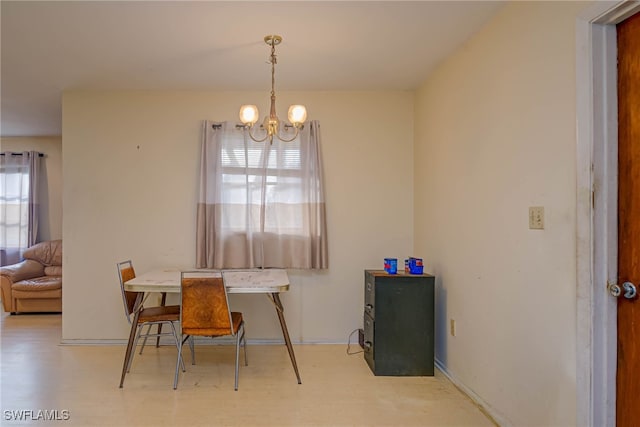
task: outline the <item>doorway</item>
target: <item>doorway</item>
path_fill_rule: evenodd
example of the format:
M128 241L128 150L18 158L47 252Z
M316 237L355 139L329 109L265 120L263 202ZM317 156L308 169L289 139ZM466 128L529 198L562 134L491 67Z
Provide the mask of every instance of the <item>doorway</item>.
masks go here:
M608 294L607 285L617 281L617 184L618 172L616 66L617 56L616 25L640 11L640 1L597 4L587 9L577 22L577 155L577 345L576 349L577 385L577 424L588 426L615 425L616 391L617 301Z

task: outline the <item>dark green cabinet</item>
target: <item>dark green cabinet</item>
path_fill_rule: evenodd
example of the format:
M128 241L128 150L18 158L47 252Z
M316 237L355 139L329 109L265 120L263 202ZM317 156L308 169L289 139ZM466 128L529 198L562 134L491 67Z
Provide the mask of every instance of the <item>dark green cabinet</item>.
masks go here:
M426 274L416 275L399 272L395 275L391 275L382 270L365 270L364 343L365 347L364 358L375 375L398 376L434 376L434 276Z

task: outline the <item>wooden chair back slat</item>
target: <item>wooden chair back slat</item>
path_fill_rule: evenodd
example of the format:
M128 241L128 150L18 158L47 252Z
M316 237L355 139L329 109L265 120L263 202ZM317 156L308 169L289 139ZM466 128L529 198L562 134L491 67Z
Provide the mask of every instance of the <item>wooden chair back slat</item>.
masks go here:
M233 334L230 318L228 302L223 280L221 277L198 277L190 278L184 277L182 280L182 290L181 297L182 301L181 318L182 326L183 330L188 329L192 332L194 329L213 330L226 330L225 334Z

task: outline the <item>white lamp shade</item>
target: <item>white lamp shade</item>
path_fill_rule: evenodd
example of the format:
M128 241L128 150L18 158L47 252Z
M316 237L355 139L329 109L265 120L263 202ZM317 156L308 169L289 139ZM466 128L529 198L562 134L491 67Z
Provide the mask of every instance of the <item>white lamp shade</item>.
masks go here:
M258 108L254 105L242 105L240 109L239 116L240 119L243 124L248 124L253 125L258 121L259 117L259 113Z
M291 123L295 125L304 123L307 117L307 113L305 105L290 105L288 112L288 118Z

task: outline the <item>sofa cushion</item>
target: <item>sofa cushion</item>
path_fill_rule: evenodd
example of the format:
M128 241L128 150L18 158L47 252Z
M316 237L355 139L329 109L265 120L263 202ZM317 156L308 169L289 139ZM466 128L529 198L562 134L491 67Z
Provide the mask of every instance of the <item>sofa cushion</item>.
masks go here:
M61 289L62 285L62 276L43 276L35 278L23 280L15 283L10 287L14 291L24 291L37 292L50 290Z
M62 266L62 240L53 240L37 243L24 251L23 258L38 261L46 266Z
M62 267L60 266L48 266L44 268L44 274L48 276L62 276Z

